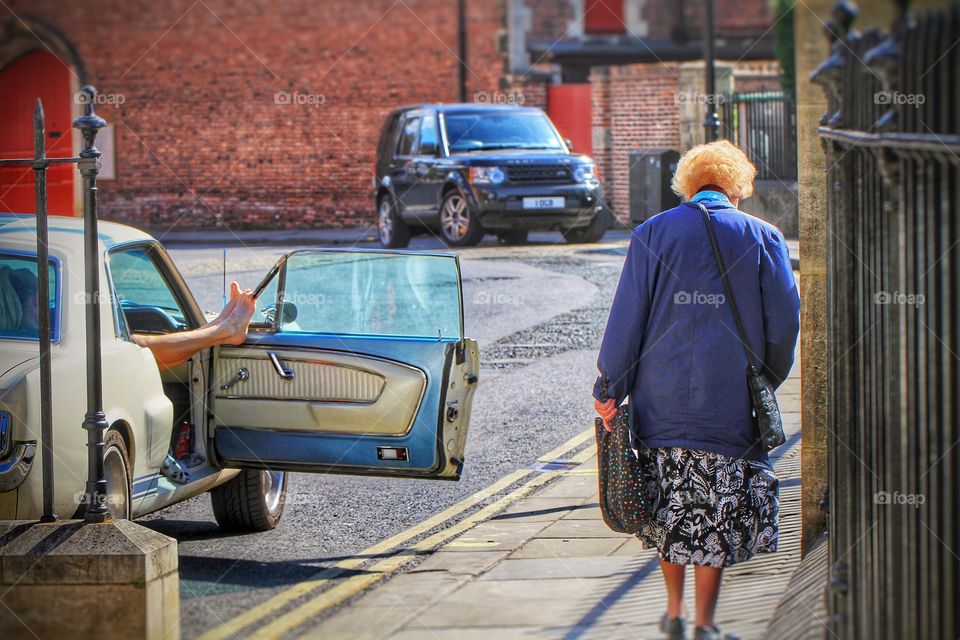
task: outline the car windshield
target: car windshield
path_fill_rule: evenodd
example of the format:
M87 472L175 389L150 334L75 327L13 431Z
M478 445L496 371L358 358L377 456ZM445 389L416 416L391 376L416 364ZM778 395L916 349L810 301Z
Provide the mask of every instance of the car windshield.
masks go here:
M519 111L515 112L470 113L448 113L444 115L444 128L450 151L454 152L475 151L493 149L530 149L563 150L562 143L555 130L545 114L537 111Z
M36 257L8 254L0 254L0 339L10 338L17 339L37 340L39 333L39 313L37 263ZM47 303L50 310L51 326L51 338L56 341L59 337L59 327L57 271L52 263L48 268L49 298Z

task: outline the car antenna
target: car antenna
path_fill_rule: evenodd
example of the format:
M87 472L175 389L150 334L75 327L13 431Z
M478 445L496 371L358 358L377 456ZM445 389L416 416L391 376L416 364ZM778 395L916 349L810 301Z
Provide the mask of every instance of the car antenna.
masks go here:
M222 276L222 308L225 308L227 303L226 275L226 260L227 250L224 246L223 251L223 258L222 265L223 263Z

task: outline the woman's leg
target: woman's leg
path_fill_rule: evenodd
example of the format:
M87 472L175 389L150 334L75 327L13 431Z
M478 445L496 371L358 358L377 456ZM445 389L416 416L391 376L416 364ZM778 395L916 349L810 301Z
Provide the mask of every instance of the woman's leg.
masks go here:
M715 627L714 616L721 583L723 569L699 565L695 566L696 626L701 627Z
M685 565L672 564L660 558L660 565L666 586L668 599L667 616L672 619L685 614L685 608L683 603L683 599L685 575Z

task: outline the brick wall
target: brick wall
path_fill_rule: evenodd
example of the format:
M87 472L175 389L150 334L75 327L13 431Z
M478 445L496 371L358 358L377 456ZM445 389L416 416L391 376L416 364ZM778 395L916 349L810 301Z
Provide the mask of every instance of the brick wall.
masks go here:
M593 92L594 155L611 209L620 221L629 224L629 173L628 152L633 149L661 147L679 149L680 140L677 96L679 89L679 69L674 63L632 65L593 69L591 76Z
M299 228L372 224L371 180L376 142L383 119L391 108L407 103L458 100L456 5L448 0L367 0L205 1L103 0L93 12L86 4L44 0L8 0L12 13L28 15L60 32L76 49L91 82L102 93L124 96L120 107L105 105L97 110L115 127L116 180L103 182L100 197L104 217L154 229L211 227L222 223L232 228ZM503 24L502 1L469 2L468 91L495 90L503 68L496 41ZM276 92L286 92L306 104L275 104Z

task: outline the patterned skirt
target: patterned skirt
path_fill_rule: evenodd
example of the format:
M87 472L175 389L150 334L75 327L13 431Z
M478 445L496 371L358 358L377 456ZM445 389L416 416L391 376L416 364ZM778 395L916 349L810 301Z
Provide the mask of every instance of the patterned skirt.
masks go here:
M756 553L777 551L778 540L779 482L770 464L725 456L720 454L679 448L660 448L638 450L643 467L651 472L648 484L648 495L654 496L654 519L636 534L645 548L657 548L662 559L674 564L691 564L720 568L748 560Z

